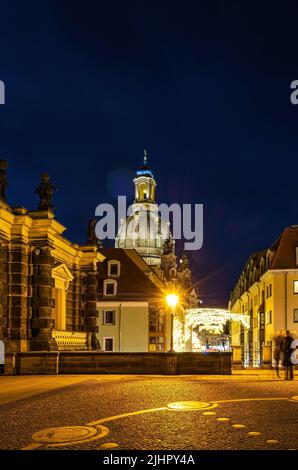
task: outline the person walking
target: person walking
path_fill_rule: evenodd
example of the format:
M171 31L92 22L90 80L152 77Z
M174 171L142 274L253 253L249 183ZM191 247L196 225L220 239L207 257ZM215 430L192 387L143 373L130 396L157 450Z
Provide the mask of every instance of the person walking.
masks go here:
M280 373L280 369L279 369L281 357L283 346L283 342L284 338L282 332L283 331L279 331L273 340L274 340L274 354L275 368L276 374L278 378L281 378Z
M293 380L293 365L291 359L291 355L293 351L291 347L292 343L294 339L289 330L287 330L283 342L284 363L285 369L285 380Z

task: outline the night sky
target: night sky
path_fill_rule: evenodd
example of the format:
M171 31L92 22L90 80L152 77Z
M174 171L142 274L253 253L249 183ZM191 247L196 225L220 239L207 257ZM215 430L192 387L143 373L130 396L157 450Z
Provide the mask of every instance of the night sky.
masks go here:
M290 83L298 77L298 2L234 1L87 1L11 1L0 2L0 79L6 84L6 104L0 106L0 158L9 160L8 200L11 205L36 209L38 201L34 192L42 172L47 171L59 189L55 198L56 218L68 228L65 236L84 244L87 224L99 202L114 203L118 194L133 196L132 177L142 160L143 148L147 149L150 165L157 179L157 202L204 203L204 244L201 250L189 253L197 288L206 305L227 305L229 293L249 255L271 245L286 225L298 224L297 202L298 148L298 107L290 103Z

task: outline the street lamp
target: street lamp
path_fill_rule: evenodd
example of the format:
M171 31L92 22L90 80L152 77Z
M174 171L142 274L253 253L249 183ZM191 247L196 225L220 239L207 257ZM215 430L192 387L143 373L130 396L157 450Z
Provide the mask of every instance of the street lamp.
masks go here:
M170 351L168 352L175 352L174 349L173 339L174 333L174 319L175 309L179 299L178 295L174 294L176 293L170 293L172 294L168 294L166 297L167 304L170 309L171 313L171 328L170 347Z

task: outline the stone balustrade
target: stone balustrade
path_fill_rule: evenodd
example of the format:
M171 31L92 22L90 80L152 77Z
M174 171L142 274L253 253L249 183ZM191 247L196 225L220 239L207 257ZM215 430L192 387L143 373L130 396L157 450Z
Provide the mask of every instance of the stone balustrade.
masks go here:
M52 330L52 337L56 342L58 346L58 351L80 351L87 350L87 332L77 332L57 330Z

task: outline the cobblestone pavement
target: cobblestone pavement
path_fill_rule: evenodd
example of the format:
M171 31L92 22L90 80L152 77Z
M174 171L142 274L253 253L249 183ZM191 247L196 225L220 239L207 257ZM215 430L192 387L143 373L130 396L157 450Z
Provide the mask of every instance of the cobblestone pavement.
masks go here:
M217 378L206 380L192 376L176 377L131 377L127 376L112 380L86 376L86 380L67 386L0 406L0 449L7 449L79 449L142 449L146 450L203 449L298 449L298 381L246 380Z

